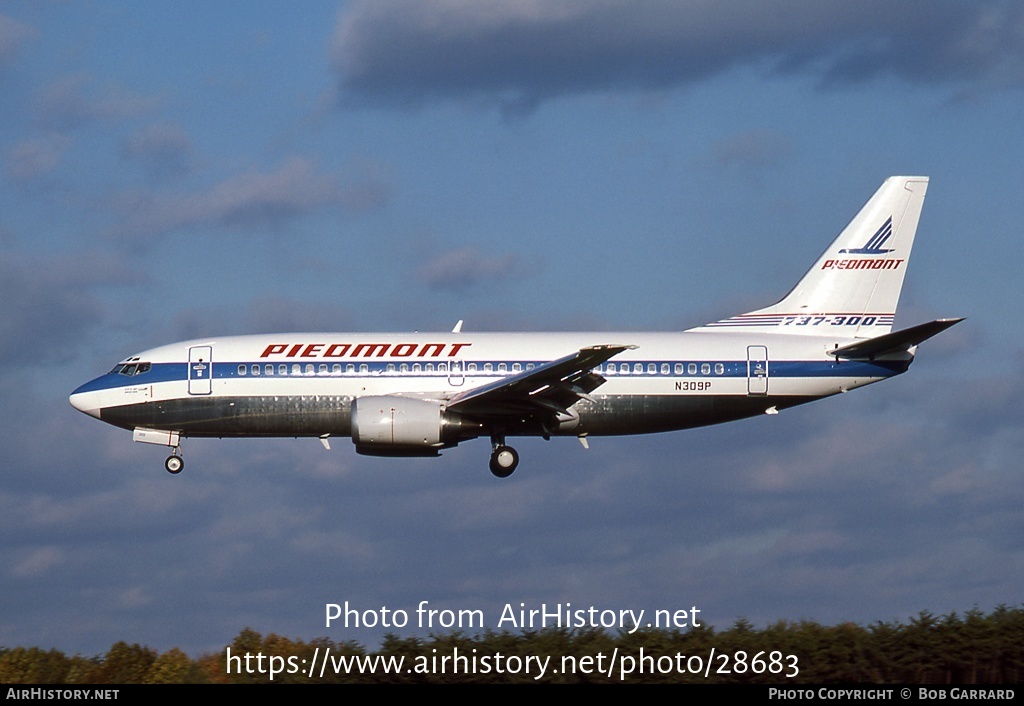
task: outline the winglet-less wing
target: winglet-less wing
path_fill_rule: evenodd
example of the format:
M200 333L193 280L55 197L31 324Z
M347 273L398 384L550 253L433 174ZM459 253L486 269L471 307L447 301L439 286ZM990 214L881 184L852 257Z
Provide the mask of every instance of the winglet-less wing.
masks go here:
M569 407L580 399L589 399L589 393L605 382L604 378L592 372L593 368L603 363L624 350L637 348L631 345L598 345L580 349L577 353L540 365L532 369L457 394L448 401L447 409L485 415L518 412L539 412L564 413Z
M963 320L963 318L940 319L899 331L847 345L827 352L837 358L852 359L870 359L888 354L911 352L912 348Z

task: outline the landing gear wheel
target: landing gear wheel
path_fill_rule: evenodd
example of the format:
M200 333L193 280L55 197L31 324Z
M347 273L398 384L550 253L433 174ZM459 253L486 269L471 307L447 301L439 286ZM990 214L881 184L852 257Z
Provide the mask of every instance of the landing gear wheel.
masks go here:
M490 458L489 468L493 475L499 478L508 478L516 469L519 462L519 456L515 449L509 446L500 445L495 447Z
M165 461L165 469L172 474L177 474L182 471L184 464L183 457L176 455L170 455Z

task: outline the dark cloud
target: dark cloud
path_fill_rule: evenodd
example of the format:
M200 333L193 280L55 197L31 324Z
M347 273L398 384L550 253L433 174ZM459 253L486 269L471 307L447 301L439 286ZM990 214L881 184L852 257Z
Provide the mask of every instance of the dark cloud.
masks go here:
M6 303L0 310L0 356L9 368L62 362L72 358L83 343L84 334L97 325L104 315L104 308L94 291L96 287L131 281L110 257L83 255L47 259L19 258L12 254L0 254L0 300Z
M794 154L795 149L791 140L779 132L768 129L755 129L719 140L712 144L708 158L711 163L717 166L757 169L775 166Z
M200 226L244 227L274 226L282 222L323 208L336 207L351 211L357 211L381 205L387 200L389 193L378 172L364 170L351 175L341 176L323 171L313 159L292 156L275 169L267 171L252 170L232 176L205 189L182 195L145 191L126 193L118 197L119 222L109 231L114 236L161 235L178 229Z
M913 82L1021 86L1024 82L1024 8L1015 3L993 0L980 3L904 1L847 3L841 0L752 3L736 0L679 3L672 0L653 0L637 3L571 0L466 3L458 0L429 0L412 4L395 0L355 0L340 13L331 48L332 64L338 74L342 98L401 104L437 99L479 99L498 102L509 110L527 110L546 99L560 95L609 90L656 90L698 81L740 65L814 76L819 82L844 83L894 75Z

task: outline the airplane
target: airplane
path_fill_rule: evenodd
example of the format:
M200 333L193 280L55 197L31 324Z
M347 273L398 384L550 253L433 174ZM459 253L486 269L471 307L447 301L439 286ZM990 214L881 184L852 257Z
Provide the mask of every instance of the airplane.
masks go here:
M895 332L891 331L928 183L928 177L890 176L792 290L777 304L683 331L646 333L465 333L461 321L448 333L293 333L205 338L153 348L121 360L111 371L75 389L69 401L77 410L132 432L135 441L170 447L164 468L174 475L184 468L181 440L187 437L318 437L327 450L333 437L350 437L359 454L400 457L438 456L442 450L481 436L491 441L490 470L496 477L509 477L519 465L519 454L505 439L518 436L576 436L586 449L589 437L674 431L769 414L890 378L908 371L919 344L962 320L946 317Z

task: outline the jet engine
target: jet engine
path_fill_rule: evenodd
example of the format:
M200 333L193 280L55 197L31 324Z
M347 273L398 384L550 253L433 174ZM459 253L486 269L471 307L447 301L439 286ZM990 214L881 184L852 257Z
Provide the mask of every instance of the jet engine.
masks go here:
M352 404L351 421L351 435L357 452L364 455L387 456L438 456L441 449L453 446L464 440L478 436L482 428L480 424L466 420L459 415L447 412L442 404L436 401L394 396L368 396L355 399Z

